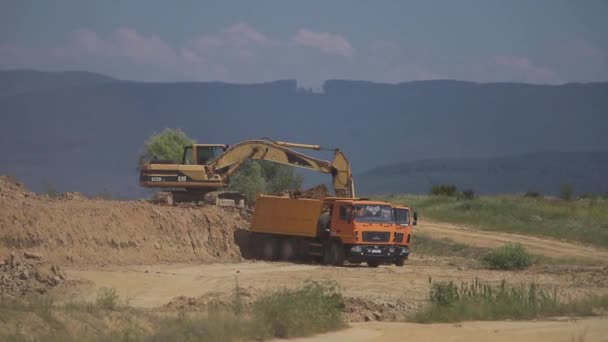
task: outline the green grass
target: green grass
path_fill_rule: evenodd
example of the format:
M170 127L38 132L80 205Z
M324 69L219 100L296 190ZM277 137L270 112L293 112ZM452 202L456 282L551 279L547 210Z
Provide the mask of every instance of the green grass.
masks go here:
M507 232L550 237L581 242L587 244L608 248L608 199L602 198L588 198L572 201L565 201L557 199L539 199L521 196L482 196L467 200L447 196L403 195L392 195L390 196L377 196L376 198L399 204L403 204L413 207L418 213L423 221L425 217L441 221L463 224L485 230Z
M452 257L459 257L477 259L481 257L490 250L488 249L459 243L449 239L437 239L433 238L423 233L417 232L413 235L412 246L412 252L417 254Z
M567 316L589 316L594 315L594 309L608 309L608 296L592 297L570 301L565 301L560 298L557 288L550 288L542 287L535 283L516 285L510 285L503 281L499 284L493 284L476 280L471 283L462 282L459 286L451 282L436 282L431 284L428 306L414 315L411 319L416 322L424 323L445 322L455 322L471 320L502 320L509 319L526 320L544 317Z
M518 243L512 244L513 243L508 243L503 246L493 249L481 257L481 261L491 269L500 270L520 270L525 269L532 265L536 260L524 247L524 246Z
M74 302L56 305L49 297L41 296L14 299L0 298L0 340L17 341L219 341L258 340L307 336L339 329L346 326L342 314L344 303L339 290L334 283L320 282L310 282L297 289L284 289L268 293L249 305L245 305L237 282L233 293L234 299L230 305L210 307L207 313L160 314L129 307L121 302L114 289L100 289L96 302Z

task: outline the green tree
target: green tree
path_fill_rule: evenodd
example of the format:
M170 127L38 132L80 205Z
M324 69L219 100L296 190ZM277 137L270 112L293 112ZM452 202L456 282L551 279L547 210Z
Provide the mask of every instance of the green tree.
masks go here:
M564 200L570 201L573 197L574 191L574 189L572 185L568 183L565 183L561 185L560 190L560 197Z
M294 167L278 163L267 161L257 161L262 166L262 174L267 184L266 191L270 193L278 193L283 191L300 189L303 182L303 177L295 173Z
M249 161L242 166L240 170L231 177L229 187L231 189L242 193L246 196L248 203L254 203L257 193L264 193L267 185L263 175L262 168L259 162Z
M171 129L167 128L160 133L155 133L145 142L143 151L140 155L137 165L138 171L142 165L153 160L168 160L176 162L180 162L182 157L184 147L195 143L195 141L189 137L180 129Z
M300 189L303 182L303 177L296 174L294 168L290 166L268 161L258 160L253 160L245 163L231 179L229 187L233 190L238 191L246 195L249 203L253 203L257 193L275 194L283 191Z

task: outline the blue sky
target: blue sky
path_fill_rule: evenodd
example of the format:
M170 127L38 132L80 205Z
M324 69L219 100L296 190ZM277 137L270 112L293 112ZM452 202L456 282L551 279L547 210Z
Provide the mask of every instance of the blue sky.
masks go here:
M302 85L316 87L327 79L358 79L392 83L428 79L455 79L486 82L503 81L551 84L608 80L608 1L561 1L557 0L513 1L286 1L32 1L2 1L0 15L0 69L26 68L48 70L87 70L125 79L148 81L223 81L245 83L296 78Z

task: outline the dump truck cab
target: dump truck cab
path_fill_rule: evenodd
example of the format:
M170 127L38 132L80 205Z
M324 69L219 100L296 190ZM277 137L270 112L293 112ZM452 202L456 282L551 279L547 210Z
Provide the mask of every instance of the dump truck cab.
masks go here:
M367 262L370 266L374 267L380 264L392 263L399 258L405 258L408 252L407 246L395 246L395 237L396 231L394 211L390 203L375 201L351 199L334 200L331 216L331 232L330 236L334 244L340 244L344 251L344 259L352 263Z
M411 239L412 227L417 224L417 214L412 214L412 210L408 207L404 206L394 206L393 209L395 220L395 244L408 252L402 257L395 258L395 264L398 266L403 266L405 261L409 255L409 246Z

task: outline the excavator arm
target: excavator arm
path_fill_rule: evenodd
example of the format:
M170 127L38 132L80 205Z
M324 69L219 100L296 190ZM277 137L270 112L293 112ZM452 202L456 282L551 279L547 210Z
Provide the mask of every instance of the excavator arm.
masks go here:
M332 163L328 161L315 158L296 151L290 148L291 147L318 150L324 149L317 145L312 145L300 144L263 140L249 140L234 145L221 155L208 164L213 173L219 175L226 184L229 177L244 163L249 159L264 160L302 168L330 174L332 175L333 185L337 197L355 197L354 184L352 177L350 164L343 153L337 149L334 150L334 159Z

